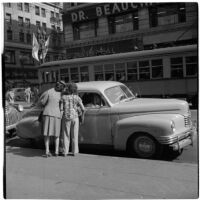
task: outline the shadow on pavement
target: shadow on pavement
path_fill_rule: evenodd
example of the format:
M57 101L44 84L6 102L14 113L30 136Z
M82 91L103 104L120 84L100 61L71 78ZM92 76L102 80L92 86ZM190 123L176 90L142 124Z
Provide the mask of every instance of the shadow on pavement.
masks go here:
M44 142L41 140L37 141L29 139L23 139L16 136L17 137L7 139L5 145L9 147L5 150L7 151L5 152L12 153L28 157L41 157L41 151L34 151L34 154L32 150L33 149L38 149L42 150L42 154L45 148L44 146ZM129 158L136 158L132 156L127 154L125 151L118 151L111 148L98 148L95 146L93 146L89 148L84 145L79 145L80 151L80 153L84 154L88 154L102 156L120 157ZM164 156L160 159L158 160L168 161L172 161L178 157L180 155L172 152L165 152ZM18 147L25 148L28 150L24 151L24 149L14 149L11 147ZM54 148L53 144L52 146L51 144L50 149L53 153Z

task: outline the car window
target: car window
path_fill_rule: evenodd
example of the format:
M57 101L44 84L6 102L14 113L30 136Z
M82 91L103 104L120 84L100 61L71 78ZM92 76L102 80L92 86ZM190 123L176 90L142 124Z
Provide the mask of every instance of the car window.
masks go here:
M84 106L87 107L96 108L100 107L105 106L105 102L104 99L102 99L101 95L97 94L99 93L89 92L80 92L79 95L82 100Z
M116 86L109 88L105 90L105 93L108 98L113 104L118 103L123 100L128 99L134 97L134 96L130 91L125 85L120 85Z

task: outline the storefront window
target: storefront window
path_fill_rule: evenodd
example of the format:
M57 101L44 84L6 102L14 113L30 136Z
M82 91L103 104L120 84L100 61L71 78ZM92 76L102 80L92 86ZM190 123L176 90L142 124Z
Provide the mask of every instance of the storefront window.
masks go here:
M186 17L185 4L183 3L179 3L175 4L169 3L170 4L159 5L161 6L151 7L149 8L149 12L150 26L153 27L164 25L172 24L181 23L186 21Z
M139 79L142 80L146 80L150 79L150 68L149 61L147 60L145 61L139 61Z
M197 76L198 64L198 60L197 56L189 56L185 58L186 62L186 76Z
M94 75L95 81L100 81L104 80L103 65L95 65L94 68Z
M134 13L123 14L115 16L110 16L108 19L109 31L111 34L116 33L130 31L134 30L138 30L139 26L138 19L138 11L134 11Z
M74 40L83 39L92 38L97 36L97 21L95 20L91 20L93 21L84 22L76 24L73 25Z
M174 78L182 78L183 76L183 58L181 57L177 57L175 58L171 58L171 77Z
M15 64L15 51L11 51L7 50L6 52L5 50L5 63Z
M137 62L135 61L131 62L128 62L127 65L127 80L129 81L133 81L137 80Z
M152 79L161 78L163 77L163 63L162 59L155 59L157 60L153 60L151 61L152 71Z

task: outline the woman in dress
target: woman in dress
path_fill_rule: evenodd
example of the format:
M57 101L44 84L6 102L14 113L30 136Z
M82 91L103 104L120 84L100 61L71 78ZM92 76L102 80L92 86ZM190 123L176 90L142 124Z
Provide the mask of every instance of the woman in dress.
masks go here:
M49 150L50 136L54 136L55 148L55 156L58 156L59 146L59 139L61 128L61 121L62 115L61 111L59 107L59 103L61 98L61 92L63 89L65 85L66 84L62 81L60 81L56 83L55 87L48 90L41 96L40 100L44 108L42 115L43 131L45 147L45 156L50 158L51 154Z

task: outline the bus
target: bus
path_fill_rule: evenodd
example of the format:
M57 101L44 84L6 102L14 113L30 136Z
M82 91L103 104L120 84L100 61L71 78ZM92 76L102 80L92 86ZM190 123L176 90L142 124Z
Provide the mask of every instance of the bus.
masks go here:
M198 89L198 56L197 45L189 45L185 46L180 46L138 51L131 52L97 56L80 58L47 62L39 66L38 75L39 79L40 91L44 91L54 86L56 81L63 80L66 82L79 82L92 81L111 80L125 83L132 91L140 97L178 98L181 98L189 101L193 101L197 103Z

